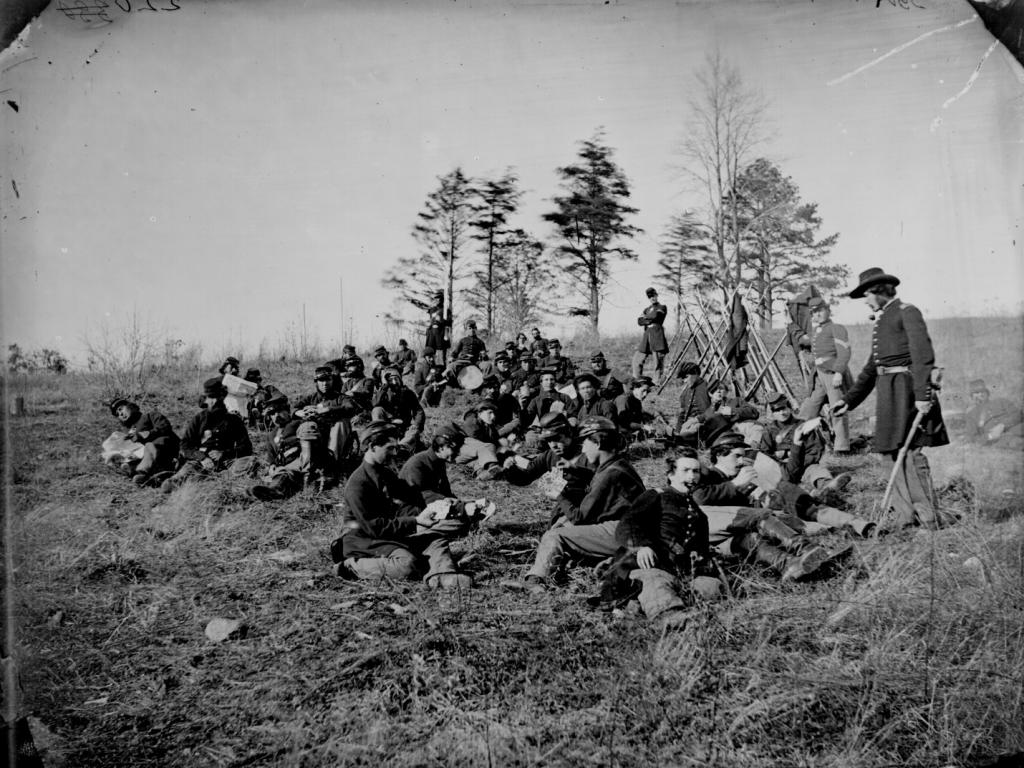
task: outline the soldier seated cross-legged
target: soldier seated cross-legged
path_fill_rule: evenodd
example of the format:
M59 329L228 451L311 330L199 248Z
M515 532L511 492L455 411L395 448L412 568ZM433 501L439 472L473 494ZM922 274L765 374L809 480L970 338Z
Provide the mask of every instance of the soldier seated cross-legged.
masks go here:
M383 383L374 394L371 415L372 421L389 421L400 431L399 450L407 455L422 449L421 438L426 418L423 408L414 392L403 384L401 372L397 366L390 366L382 371Z
M331 544L331 553L339 575L364 580L416 580L425 569L424 581L431 587L465 589L471 587L472 579L457 568L449 548L449 541L464 534L468 528L468 521L443 513L426 503L421 492L397 476L388 466L397 447L397 434L387 422L371 422L359 436L364 451L361 463L348 479L344 491L343 531L341 537Z
M226 389L218 377L207 380L204 384L205 407L193 417L183 433L180 443L182 465L173 476L163 481L161 489L168 493L191 477L203 477L225 469L238 459L251 456L252 446L245 424L238 414L228 412L224 404Z

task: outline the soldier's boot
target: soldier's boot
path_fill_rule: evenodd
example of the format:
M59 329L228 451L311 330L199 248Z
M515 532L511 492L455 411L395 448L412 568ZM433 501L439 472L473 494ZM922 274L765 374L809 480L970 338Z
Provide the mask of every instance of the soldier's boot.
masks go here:
M780 520L771 514L759 522L757 528L759 533L763 536L778 542L784 549L794 552L798 551L806 544L803 536Z
M782 576L782 581L802 581L816 575L823 575L830 568L838 564L852 553L852 545L848 545L830 553L826 548L819 546L814 547L797 558L787 567Z

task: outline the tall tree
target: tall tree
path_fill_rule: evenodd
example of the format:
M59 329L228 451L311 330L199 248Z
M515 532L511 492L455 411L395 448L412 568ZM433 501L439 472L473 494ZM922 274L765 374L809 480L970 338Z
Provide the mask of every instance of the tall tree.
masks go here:
M753 285L757 298L756 310L762 328L770 327L776 297L780 292L793 293L809 284L826 291L844 282L849 276L848 267L827 262L827 257L840 236L836 233L818 239L822 222L817 212L817 204L801 201L797 184L768 159L758 158L742 170L730 195L729 206L735 210L740 236L746 281Z
M538 322L553 291L557 276L550 263L542 257L545 249L543 244L522 230L514 230L503 240L500 282L497 291L498 302L496 314L496 329L509 337Z
M628 223L626 218L638 211L626 203L630 196L630 184L624 173L613 160L613 150L605 143L603 131L599 128L591 139L581 141L576 163L557 169L564 194L553 197L555 209L542 217L554 225L560 242L555 248L560 267L570 279L570 285L578 288L588 302L588 312L593 332L597 335L602 296L609 274L609 259L615 257L626 260L637 260L637 255L626 243L642 230Z
M504 275L508 249L515 246L517 239L509 228L509 218L517 210L522 194L518 187L518 177L510 167L501 177L494 179L480 179L476 182L474 192L474 215L470 222L471 238L477 242L480 256L477 268L472 272L473 286L465 292L467 303L483 315L488 331L493 331L495 327L495 303Z
M418 214L412 232L419 254L400 258L396 266L387 272L382 282L385 288L398 291L402 300L424 311L434 304L436 291L443 291L446 296L447 318L449 322L453 319L456 283L467 275L466 262L470 223L474 216L472 181L458 167L444 176L438 177L438 187L428 195L423 209Z
M702 191L706 199L705 221L713 246L714 282L721 288L723 305L728 304L730 296L740 285L743 275L740 227L735 199L729 194L736 186L741 169L750 161L752 152L765 139L766 106L761 95L745 86L737 69L722 58L719 51L707 57L705 67L698 73L696 94L690 102L691 115L680 148L684 172Z
M666 294L675 297L675 313L677 332L682 324L684 296L687 290L697 291L707 298L707 294L714 288L714 262L712 258L712 245L706 228L699 221L694 212L687 210L672 217L662 237L659 250L661 254L657 264L660 270L653 277L654 282L663 288Z

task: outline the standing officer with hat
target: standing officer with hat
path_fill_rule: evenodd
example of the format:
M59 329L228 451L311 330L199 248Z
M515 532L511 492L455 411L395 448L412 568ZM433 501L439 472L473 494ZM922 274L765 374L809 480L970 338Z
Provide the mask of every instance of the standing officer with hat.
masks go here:
M922 447L947 445L949 441L935 393L934 380L935 356L926 325L919 309L896 298L896 288L901 281L878 267L861 272L858 286L849 294L851 298L864 298L875 315L872 350L857 380L843 398L833 406L833 415L841 416L864 401L873 389L876 393L876 422L873 450L896 460L902 446L910 439L910 449L896 471L892 503L898 525L921 524L936 528L941 522L936 509L928 462L921 451ZM911 436L910 429L918 413L922 415L918 430Z
M844 393L852 385L852 376L848 367L851 354L851 348L846 327L832 322L829 305L821 296L814 296L809 299L808 304L813 325L811 341L811 351L815 366L811 393L800 406L799 419L805 421L817 417L826 400L831 407L843 398ZM850 451L850 444L847 416L833 418L832 427L835 435L833 448L837 453Z
M639 326L644 327L644 333L638 348L633 357L632 364L632 375L634 379L643 374L643 368L650 354L654 352L656 361L655 373L653 378L655 383L659 382L663 372L664 358L669 349L663 326L667 311L667 307L658 301L658 295L655 288L651 287L646 290L646 295L650 301L649 305L638 318L637 322Z

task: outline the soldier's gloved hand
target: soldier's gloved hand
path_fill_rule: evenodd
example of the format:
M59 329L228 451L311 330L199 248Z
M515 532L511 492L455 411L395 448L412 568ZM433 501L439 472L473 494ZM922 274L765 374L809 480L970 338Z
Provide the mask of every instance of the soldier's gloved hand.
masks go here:
M832 374L832 387L838 387L842 386L843 382L843 377L841 373L836 372Z
M844 401L839 401L832 406L831 411L832 416L836 417L840 417L848 413L849 409L848 404Z
M656 566L657 558L652 548L644 546L638 549L636 555L639 568L646 569L653 568Z
M915 407L918 412L922 414L927 414L930 409L931 409L932 405L932 401L915 401Z

